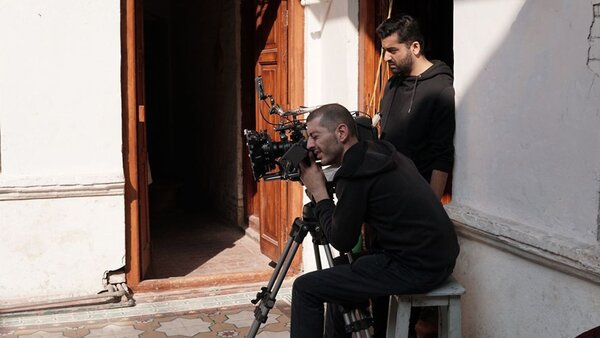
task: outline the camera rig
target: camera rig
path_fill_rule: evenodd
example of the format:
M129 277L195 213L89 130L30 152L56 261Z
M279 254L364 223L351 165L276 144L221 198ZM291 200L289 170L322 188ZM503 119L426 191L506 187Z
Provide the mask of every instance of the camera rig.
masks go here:
M264 120L269 124L274 125L274 130L279 133L280 141L273 141L266 130L259 131L244 129L244 133L249 152L254 179L258 182L261 178L265 181L281 179L286 180L299 180L299 163L307 157L306 140L305 136L306 124L305 119L298 117L313 111L320 107L302 107L289 111L285 111L277 104L272 96L264 92L262 77L258 76L255 80L259 99L267 104L269 108L269 115L279 115L281 121L277 124L270 122L261 114ZM377 131L372 125L371 118L363 113L351 112L356 123L359 140L377 140Z
M280 141L273 141L266 130L260 131L245 129L244 133L249 152L254 179L258 182L261 178L265 181L280 179L285 180L299 180L299 163L307 157L305 133L306 127L305 119L299 117L312 111L318 107L302 107L289 111L285 111L277 104L272 96L264 93L262 77L258 76L255 80L259 99L269 105L269 115L279 115L281 121L277 124L273 124L263 117L267 123L274 125L274 130L279 133Z

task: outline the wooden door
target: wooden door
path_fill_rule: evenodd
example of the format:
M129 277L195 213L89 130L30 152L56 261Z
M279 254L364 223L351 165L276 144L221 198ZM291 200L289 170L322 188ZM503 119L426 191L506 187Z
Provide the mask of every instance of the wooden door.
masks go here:
M143 0L136 0L136 78L137 124L138 180L139 221L140 231L140 257L141 279L143 280L149 272L151 264L151 246L149 216L148 191L148 184L149 170L146 131L145 72L144 26L143 5Z
M288 107L287 58L287 1L265 0L256 2L256 29L255 34L258 57L255 68L255 76L263 76L265 92L273 95L275 101L283 107ZM284 230L288 228L284 223L287 219L288 208L287 201L287 183L280 181L258 182L257 191L253 201L254 212L258 217L260 232L260 242L261 252L276 262L286 241ZM262 101L256 100L256 130L267 130L274 141L279 139L277 134L273 131L273 127L266 122L261 115L261 109L264 116L272 123L278 123L280 119L276 116L268 116L268 110Z

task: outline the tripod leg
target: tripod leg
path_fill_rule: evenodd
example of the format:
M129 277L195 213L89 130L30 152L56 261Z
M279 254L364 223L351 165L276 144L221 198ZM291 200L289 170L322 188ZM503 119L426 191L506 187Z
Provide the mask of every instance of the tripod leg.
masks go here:
M319 246L318 245L313 243L314 254L315 258L316 268L318 270L322 270L322 264L320 255Z
M371 338L369 330L370 322L368 318L369 316L365 315L360 309L347 309L342 306L338 306L342 314L346 327L352 327L352 331L354 332L356 338ZM330 267L334 266L332 250L329 245L323 244L325 253ZM352 262L352 258L351 255L348 255L349 262Z
M299 247L307 233L307 231L302 222L296 219L288 241L273 273L267 287L263 287L255 300L251 303L258 304L254 310L255 318L246 337L251 338L255 337L261 324L265 323L267 319L269 311L273 308L276 300L276 296L284 280L286 274Z
M280 256L279 260L277 263L273 273L269 281L267 286L267 290L272 290L273 286L275 283L277 276L279 275L285 260L289 253L294 243L295 236L292 234L290 234L290 237L286 243L286 244L282 253Z
M329 265L331 267L335 266L334 265L333 257L331 249L329 245L324 245L326 257Z

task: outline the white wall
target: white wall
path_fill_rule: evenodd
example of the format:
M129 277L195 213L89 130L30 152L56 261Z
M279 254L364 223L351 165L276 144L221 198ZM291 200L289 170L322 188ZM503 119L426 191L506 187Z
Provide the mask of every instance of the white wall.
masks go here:
M599 0L483 0L477 1L455 0L454 24L455 80L457 105L456 155L452 204L448 209L451 217L461 223L461 253L455 275L468 288L463 304L464 337L573 337L587 329L600 325L600 246L598 241L600 180L600 76L588 65L591 42L588 38L593 21L592 5ZM516 255L498 251L495 246Z
M478 242L464 239L460 241L461 253L458 266L453 274L465 287L467 291L462 298L463 337L470 338L515 337L574 338L579 334L600 325L600 290L598 285L578 278L572 277L499 250L493 249Z
M68 0L45 1L41 0L17 1L0 0L0 139L0 233L10 237L0 248L0 300L25 296L69 295L96 292L102 289L101 279L103 271L123 267L125 254L124 231L121 88L120 1L92 0L88 1Z
M455 80L457 96L457 123L455 181L453 197L457 203L468 205L478 210L589 243L597 243L600 178L600 78L587 67L590 28L592 21L592 5L590 0L570 1L557 0L463 1L457 0L455 4Z
M334 1L311 5L305 7L305 99L305 106L313 106L331 103L337 103L341 104L351 111L357 109L358 105L358 0ZM312 240L309 235L304 241L303 252L303 263L305 272L316 269ZM325 259L324 252L321 258ZM309 200L305 198L305 203Z
M305 105L311 106L329 103L340 103L350 110L356 110L358 106L357 92L358 88L358 1L334 1L311 5L305 7Z

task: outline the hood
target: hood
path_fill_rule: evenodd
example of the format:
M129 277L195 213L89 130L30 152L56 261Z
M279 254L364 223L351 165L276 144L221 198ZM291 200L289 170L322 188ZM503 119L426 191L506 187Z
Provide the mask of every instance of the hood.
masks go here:
M431 60L433 65L421 74L416 76L405 76L395 75L390 82L390 86L397 85L401 82L415 83L415 82L427 80L439 75L446 75L453 79L453 73L449 66L443 62L438 60Z
M439 75L444 74L450 76L450 78L453 78L453 73L449 66L442 62L438 60L432 60L433 65L424 72L418 76L412 76L407 77L408 80L416 78L420 81L429 79Z
M391 143L381 140L376 141L364 141L356 144L346 151L341 166L334 176L334 180L341 178L353 178L366 177L389 171L397 167L394 157L397 153L395 148Z
M411 112L418 85L418 83L428 80L440 75L445 75L449 79L450 83L453 81L453 73L449 66L447 66L444 62L437 60L431 60L433 65L420 75L414 76L407 76L403 77L397 75L391 78L388 84L388 90L394 87L399 87L403 83L407 87L412 89L411 97L408 112L409 113Z

